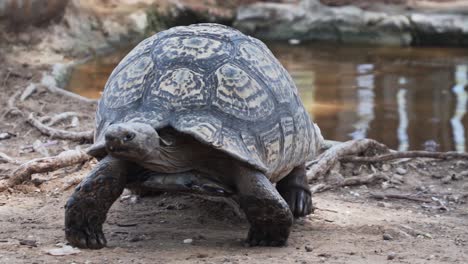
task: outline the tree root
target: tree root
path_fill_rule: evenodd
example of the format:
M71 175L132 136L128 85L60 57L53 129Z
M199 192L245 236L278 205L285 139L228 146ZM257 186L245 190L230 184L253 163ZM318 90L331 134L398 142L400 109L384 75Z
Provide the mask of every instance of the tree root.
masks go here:
M374 140L370 139L361 139L357 140L353 140L349 141L339 144L334 144L327 150L318 156L315 160L308 163L305 165L309 168L307 174L309 182L317 179L323 176L338 162L341 157L352 155L357 155L365 152L369 152L385 153L389 152L388 147Z
M336 188L347 186L349 186L364 185L373 183L378 180L388 180L387 176L381 173L374 173L364 176L357 176L345 178L341 181L337 183L333 184L320 183L312 186L311 188L311 192L313 193L317 193L326 191L331 189Z
M9 99L7 103L8 107L2 116L3 118L7 116L8 115L19 115L23 116L24 115L22 111L16 106L15 101L17 100L21 93L21 91L16 91Z
M31 125L36 128L42 133L51 137L52 138L71 140L75 141L88 142L92 142L93 140L93 131L74 132L58 129L52 128L48 126L45 125L35 118L33 113L31 113L28 118L27 121Z
M60 122L68 119L72 119L72 120L78 117L84 117L85 115L80 113L74 112L65 112L54 115L53 117L46 116L39 119L40 122L44 123L44 125L48 126L52 126Z
M24 101L30 96L37 90L36 85L33 83L32 83L28 86L27 86L23 92L20 97L20 101Z
M0 163L5 163L18 164L19 166L20 162L12 158L6 154L1 152L0 153Z
M0 184L0 192L6 189L22 183L26 181L30 181L33 174L54 171L62 168L89 161L92 157L86 154L85 150L68 150L63 152L56 156L43 158L34 159L21 165L13 172L11 177L7 181L6 183Z
M379 200L392 198L395 199L402 199L420 202L430 203L433 200L414 196L415 195L405 194L393 194L375 193L371 193L370 196L372 198L379 199Z
M383 162L396 159L409 158L421 158L444 159L442 160L451 159L468 159L468 153L462 153L453 151L449 152L440 152L418 151L403 151L401 152L393 152L376 156L362 157L353 156L340 158L340 162L368 163L372 163Z
M99 100L91 99L90 99L72 92L65 90L61 88L50 85L46 85L46 86L49 91L49 92L57 94L71 98L82 102L89 103L97 103L98 101Z

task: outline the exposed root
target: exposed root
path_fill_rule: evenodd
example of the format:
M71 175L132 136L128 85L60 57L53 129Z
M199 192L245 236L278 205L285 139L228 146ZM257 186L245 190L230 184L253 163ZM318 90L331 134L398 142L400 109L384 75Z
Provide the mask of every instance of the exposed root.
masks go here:
M358 176L345 178L341 181L335 184L331 184L321 183L314 185L310 188L312 193L317 193L326 191L331 189L340 187L349 186L362 185L371 184L379 180L388 180L387 176L381 173L375 173L364 176Z
M374 140L370 139L361 139L357 140L353 140L349 141L339 144L333 144L330 148L320 155L318 156L316 160L312 161L307 164L308 170L307 175L309 182L313 180L317 179L325 175L339 160L341 158L345 156L361 154L362 153L372 151L380 153L384 153L389 152L389 149L384 145Z
M391 198L396 199L402 199L420 202L430 203L433 200L414 196L415 195L405 194L392 194L376 193L372 193L371 192L370 197L377 199L387 199Z
M44 125L48 126L52 126L60 122L68 119L71 118L73 122L73 120L74 118L86 116L84 115L79 113L73 112L65 112L57 114L50 118L46 118L48 119L47 122L44 123ZM40 119L41 122L44 122L45 118L44 119Z
M345 157L340 158L341 163L342 162L369 163L383 162L396 159L409 158L425 158L442 159L446 160L447 159L468 159L468 153L462 153L453 151L449 152L440 152L418 151L404 151L402 152L393 152L376 156L358 157L357 156Z
M31 176L36 173L41 173L54 171L58 169L89 161L92 157L86 154L85 150L68 150L63 152L56 156L43 158L34 159L30 161L23 164L13 172L11 177L8 180L6 186L0 186L0 191L2 191L6 188L9 188L14 186L20 184L25 181L31 180Z
M71 140L75 141L79 141L92 142L93 140L93 131L74 132L58 129L52 128L48 126L45 125L35 118L33 113L31 113L28 118L27 121L31 125L36 128L42 133L51 137L52 138Z
M87 98L72 92L65 90L61 88L49 85L46 85L47 89L52 93L59 94L63 96L69 97L74 99L80 101L87 103L95 103L99 100L91 99Z
M32 95L37 89L35 84L33 83L30 84L30 85L26 87L26 88L23 92L20 97L20 101L24 101Z
M9 99L7 105L8 106L5 112L4 111L3 117L7 116L8 115L23 115L22 111L18 108L17 107L15 101L17 100L21 93L21 91L16 91Z
M6 154L1 152L0 153L0 163L7 163L16 164L20 164L20 162L12 158Z

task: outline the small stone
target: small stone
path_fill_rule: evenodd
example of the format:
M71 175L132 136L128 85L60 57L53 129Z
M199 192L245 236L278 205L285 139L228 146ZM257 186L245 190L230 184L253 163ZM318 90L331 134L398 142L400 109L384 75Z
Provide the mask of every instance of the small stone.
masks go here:
M183 242L185 244L192 244L193 243L193 239L184 239Z
M202 253L198 253L197 256L197 258L204 258L208 257L208 254Z
M407 170L402 167L398 167L396 170L396 173L400 175L405 175L407 172Z
M441 181L443 184L447 184L451 182L452 180L452 175L449 175L445 176L445 177L441 179Z
M383 234L383 239L386 240L393 240L394 239L390 234L386 233Z
M387 260L391 260L395 259L396 255L396 253L394 252L390 252L387 256Z
M37 247L37 242L34 240L20 239L19 241L20 245L25 245L31 247Z
M383 164L382 167L382 171L389 171L391 168L392 167L388 164Z
M331 254L329 253L320 253L316 256L320 257L327 258L331 257Z
M383 202L378 202L377 205L379 207L384 207L382 208L386 207L386 204Z
M305 248L306 252L312 252L313 250L314 249L310 246L307 245L303 248Z

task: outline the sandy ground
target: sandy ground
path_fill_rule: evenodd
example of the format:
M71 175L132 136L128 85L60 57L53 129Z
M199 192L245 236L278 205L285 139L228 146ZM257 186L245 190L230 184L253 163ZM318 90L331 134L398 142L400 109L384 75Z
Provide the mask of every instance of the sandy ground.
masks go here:
M85 177L96 161L34 176L32 181L0 193L0 263L461 263L468 263L468 161L435 161L419 159L369 167L345 164L329 176L330 183L349 176L365 176L376 171L387 175L388 180L360 186L332 190L314 195L315 214L296 221L287 248L247 248L242 243L249 227L243 216L238 216L231 206L187 195L167 194L134 200L125 195L111 208L104 230L108 240L108 247L98 251L82 250L73 255L53 256L47 253L50 249L59 248L66 244L63 230L65 201L74 189L71 181ZM93 128L95 106L53 94L41 85L27 100L17 99L11 102L23 113L11 111L8 100L18 91L22 92L31 82L40 83L43 71L51 71L50 63L73 58L69 56L47 58L48 54L33 53L44 60L28 62L27 38L16 47L9 47L8 52L12 51L16 54L3 59L5 49L0 54L0 133L11 133L12 137L0 140L0 151L21 163L45 155L55 155L66 149L84 148L89 145L74 142L51 139L43 135L26 123L28 113L36 113L38 117L51 116L68 110L83 113L78 127L71 128L69 120L54 127L76 131L88 130ZM395 199L378 200L371 197L373 193L410 194L417 200ZM0 162L0 180L8 177L18 165ZM187 239L192 239L192 243L183 243ZM43 146L34 149L34 144Z

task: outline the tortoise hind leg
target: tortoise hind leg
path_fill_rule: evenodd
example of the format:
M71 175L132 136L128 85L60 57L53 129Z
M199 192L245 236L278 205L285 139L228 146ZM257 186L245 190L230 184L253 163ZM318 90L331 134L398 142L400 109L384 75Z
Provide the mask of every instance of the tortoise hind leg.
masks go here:
M251 226L247 238L247 243L251 246L282 246L286 244L293 221L293 217L289 209L288 205L264 174L252 169L241 167L238 174L235 178L235 183L239 196L240 206L244 211Z
M313 212L311 194L307 180L306 173L306 168L304 164L295 168L284 178L277 183L276 187L278 191L288 204L295 218L305 216Z
M107 242L102 230L102 226L106 218L107 212L116 199L120 196L127 182L127 173L129 170L129 163L107 156L98 163L90 173L80 184L67 202L65 208L65 234L67 239L71 245L83 248L99 249L105 246Z

